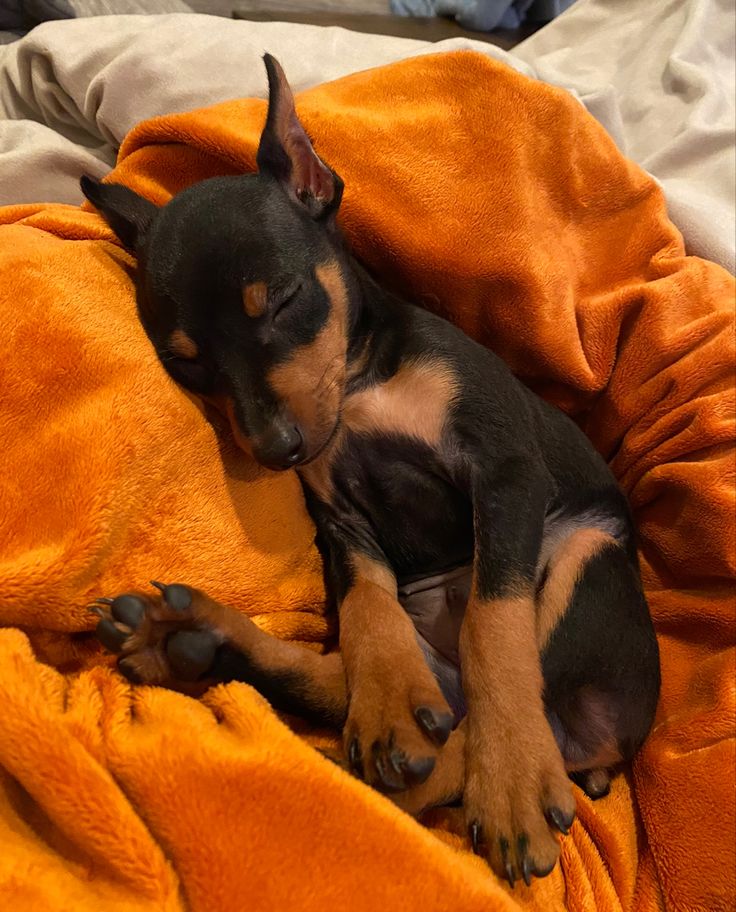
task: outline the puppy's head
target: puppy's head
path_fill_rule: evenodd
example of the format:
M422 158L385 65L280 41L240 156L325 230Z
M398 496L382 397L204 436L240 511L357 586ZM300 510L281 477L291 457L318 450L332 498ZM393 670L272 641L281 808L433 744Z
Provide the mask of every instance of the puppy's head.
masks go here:
M82 179L83 194L99 209L120 239L138 258L138 306L141 320L165 368L183 387L203 395L225 395L238 431L246 437L257 460L267 467L280 470L311 460L324 448L337 426L345 381L349 303L346 263L334 222L343 190L342 180L317 156L295 112L292 94L278 61L265 55L270 94L267 119L257 153L257 174L210 179L186 189L160 209L124 186Z

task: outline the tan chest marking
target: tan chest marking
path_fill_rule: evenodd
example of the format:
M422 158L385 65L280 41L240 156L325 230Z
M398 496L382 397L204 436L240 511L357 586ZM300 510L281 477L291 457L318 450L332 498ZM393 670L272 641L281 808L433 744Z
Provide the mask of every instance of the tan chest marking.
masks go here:
M350 395L343 404L341 427L328 449L315 461L302 469L300 473L317 496L326 503L331 502L333 493L332 466L342 447L348 433L369 434L398 434L415 438L434 448L439 445L446 422L449 409L456 393L456 380L448 366L438 361L425 361L406 365L385 383Z
M398 434L415 438L432 447L438 446L446 423L448 411L456 392L456 383L454 375L446 365L438 361L424 361L405 365L385 383L355 393L346 400L343 411L343 426L352 432L370 434L377 433Z

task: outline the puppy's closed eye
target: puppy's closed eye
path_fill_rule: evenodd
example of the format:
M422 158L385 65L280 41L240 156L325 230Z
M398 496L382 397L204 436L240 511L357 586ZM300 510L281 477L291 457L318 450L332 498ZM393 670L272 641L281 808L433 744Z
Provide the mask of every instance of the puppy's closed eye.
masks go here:
M202 394L209 394L214 393L216 376L214 371L203 361L199 359L190 359L173 356L169 356L162 361L167 371L174 380L182 386L192 392Z
M288 311L299 299L299 294L302 288L301 282L297 282L274 295L274 304L272 312L272 319L276 322L279 318L283 318Z

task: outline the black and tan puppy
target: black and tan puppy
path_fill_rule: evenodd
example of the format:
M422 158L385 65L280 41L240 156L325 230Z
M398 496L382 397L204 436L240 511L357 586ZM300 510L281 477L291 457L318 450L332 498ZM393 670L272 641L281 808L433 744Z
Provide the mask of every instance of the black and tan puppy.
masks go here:
M412 811L462 796L472 844L509 881L547 875L559 856L555 830L567 832L576 807L568 772L594 797L606 793L609 768L631 758L650 730L660 686L657 645L640 581L634 535L627 505L606 465L572 421L524 388L499 359L448 323L383 291L351 258L335 225L343 182L316 154L295 113L292 95L278 62L266 56L271 101L258 153L258 174L204 180L160 209L124 187L83 180L83 190L138 259L138 301L141 320L167 372L193 393L226 397L234 423L260 463L274 470L298 468L339 612L340 653L324 657L273 639L240 614L183 585L160 586L161 593L101 600L98 636L120 655L119 668L134 681L179 686L182 681L244 680L256 686L277 708L343 727L346 753L354 770Z

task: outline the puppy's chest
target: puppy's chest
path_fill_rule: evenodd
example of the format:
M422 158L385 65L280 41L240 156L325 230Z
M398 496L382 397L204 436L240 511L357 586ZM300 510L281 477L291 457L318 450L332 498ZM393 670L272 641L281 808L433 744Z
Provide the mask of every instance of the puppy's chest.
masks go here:
M443 445L449 416L447 397L440 397L433 378L425 369L405 368L386 382L351 393L345 399L341 408L339 428L332 442L314 462L300 470L302 477L324 503L336 506L340 500L352 500L360 496L363 489L381 489L385 500L392 501L409 489L426 487L435 478L446 474Z
M397 395L396 389L380 387L355 394L344 403L341 428L331 447L314 463L302 470L303 479L326 506L333 521L349 530L351 526L369 527L371 536L381 548L400 577L434 571L463 561L472 551L472 512L468 499L453 483L446 459L447 403L432 397L432 387L423 384L424 396Z

